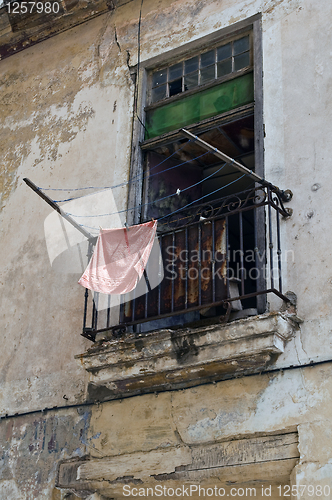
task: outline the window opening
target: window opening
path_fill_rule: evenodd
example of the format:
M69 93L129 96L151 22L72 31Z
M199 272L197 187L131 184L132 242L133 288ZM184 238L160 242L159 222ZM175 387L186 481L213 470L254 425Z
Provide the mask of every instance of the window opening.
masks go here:
M204 199L204 204L216 207L221 197L226 197L238 192L243 192L254 186L252 181L242 175L231 165L223 166L222 162L211 153L202 156L202 148L193 141L189 141L175 131L190 126L190 131L250 169L255 171L253 49L252 30L230 38L212 47L152 71L148 78L148 104L145 110L145 139L143 143L145 180L143 188L143 205L141 222L154 218L161 219L187 205L191 207L181 215L189 218L196 208L195 200ZM156 315L219 301L230 294L230 285L225 274L225 263L210 262L216 259L212 257L204 262L211 278L203 282L202 277L192 280L185 280L177 276L169 286L170 277L166 274L159 291L150 292L149 307ZM191 227L172 235L172 244L178 254L182 249L207 253L213 243L214 252L223 256L223 261L233 248L241 248L243 253L255 246L254 240L255 224L253 211L213 222L213 231L206 226ZM221 305L174 318L173 324L201 319L205 316L221 315L226 311ZM236 289L239 263L244 269L241 276L247 272L244 259L234 255L227 272L235 274L231 286ZM133 316L133 307L138 315L144 310L144 298L139 298L123 309L123 322ZM257 284L248 278L237 294L254 293ZM168 261L165 248L170 246L170 236L164 236L162 240L163 261ZM184 264L192 275L204 264L201 260L199 264L190 262ZM212 267L217 270L222 268L218 287L212 277ZM257 300L250 297L242 307L255 308ZM160 202L153 202L178 191L178 196L171 196ZM161 222L158 226L159 234L168 226ZM160 174L148 176L151 170ZM148 324L140 330L150 329ZM162 166L156 167L164 159ZM159 326L167 325L161 322Z
M217 207L220 199L246 190L255 185L248 177L241 178L241 173L230 165L226 165L210 152L202 157L202 148L193 141L180 137L175 140L149 146L145 153L146 182L145 187L145 200L149 203L143 215L143 220L166 217L167 222L167 215L193 202L190 208L179 213L179 217L190 218L197 208L194 201L204 197L204 206ZM199 302L207 303L220 301L227 296L225 281L219 278L225 276L222 262L226 257L227 250L230 258L229 271L234 277L231 285L235 293L241 294L237 287L241 277L240 265L244 267L243 274L247 275L253 263L242 262L240 253L232 251L241 247L244 255L254 247L254 229L255 223L253 210L242 214L235 214L229 217L227 223L227 248L225 219L214 221L213 233L208 224L200 229L196 226L177 232L173 243L168 235L163 238L163 247L176 247L175 253L190 254L193 259L199 251L205 259L200 264L206 278L210 272L211 279L189 279L187 284L184 276L177 276L173 285L176 291L174 302L174 309L185 309L185 302L192 307L199 306ZM255 164L254 129L254 115L251 109L246 116L226 121L197 134L201 138L253 171ZM201 320L205 318L224 315L226 309L220 304L185 316L173 318L173 325ZM161 289L161 294L165 302L165 308L161 307L161 313L165 312L170 305L171 290L169 285L171 274L166 273ZM233 304L232 308L251 309L257 313L256 298L252 297L241 303ZM184 262L182 267L189 266L185 273L189 273L189 278L194 278L199 271L197 262ZM244 292L250 294L256 292L256 282L247 277ZM151 203L180 189L179 195L168 198L162 202ZM160 235L170 227L162 219L158 227ZM162 258L166 262L174 260L173 256L169 257L166 251ZM212 265L216 266L213 271L218 278L212 283ZM160 169L160 174L149 177L149 172L152 168L154 173ZM186 187L196 183L199 184L188 190L183 191ZM150 330L150 325L146 324L141 331ZM211 263L214 254L219 262ZM160 167L154 167L170 156ZM208 195L220 188L220 192ZM159 327L167 325L160 321ZM233 181L230 187L222 188ZM177 168L182 162L189 162ZM151 310L155 303L151 300ZM157 301L157 292L153 292ZM170 318L166 322L170 327ZM216 239L212 246L212 238ZM139 307L139 299L135 307Z

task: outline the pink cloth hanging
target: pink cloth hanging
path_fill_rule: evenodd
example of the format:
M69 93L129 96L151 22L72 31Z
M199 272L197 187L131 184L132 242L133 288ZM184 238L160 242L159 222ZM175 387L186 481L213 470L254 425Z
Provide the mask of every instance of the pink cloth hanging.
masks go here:
M157 221L152 221L147 223L119 229L101 229L93 255L86 269L78 283L84 287L94 291L109 294L122 294L130 292L134 289L141 278L151 252L157 227Z

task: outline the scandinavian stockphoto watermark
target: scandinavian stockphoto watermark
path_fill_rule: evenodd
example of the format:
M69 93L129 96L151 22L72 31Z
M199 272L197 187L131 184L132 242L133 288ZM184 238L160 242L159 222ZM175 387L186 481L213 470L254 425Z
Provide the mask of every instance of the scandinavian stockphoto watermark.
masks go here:
M278 276L280 269L280 264L290 263L294 263L295 255L293 250L287 250L282 253L275 250L267 252L266 250L260 251L256 248L243 250L238 249L234 249L229 245L227 251L214 251L210 249L205 249L201 250L195 249L180 249L175 246L168 246L166 249L167 256L164 263L165 267L167 280L175 280L179 278L182 280L210 280L212 275L216 279L247 280L268 279L271 275Z

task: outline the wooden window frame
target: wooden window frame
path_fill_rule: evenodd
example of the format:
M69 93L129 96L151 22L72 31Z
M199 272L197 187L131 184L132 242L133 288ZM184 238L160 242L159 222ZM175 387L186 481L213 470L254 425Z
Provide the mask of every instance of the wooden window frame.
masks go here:
M144 140L145 132L144 124L149 95L149 76L154 69L164 65L164 67L185 59L192 54L201 53L206 49L220 45L228 39L232 39L245 33L251 31L252 35L252 47L254 91L254 130L255 172L264 179L264 135L263 112L263 60L261 14L259 13L254 16L224 28L199 39L150 59L141 62L139 66L139 74L135 71L137 86L137 93L135 106L136 110L133 118L132 141L130 178L137 177L137 181L130 184L128 194L127 207L140 207L143 202L145 194L142 173L144 166L144 151L147 141ZM258 223L261 229L258 233L258 249L266 249L265 218L265 211L261 210L259 216ZM132 224L137 224L141 222L142 211L138 208L127 211L127 223ZM257 298L257 308L259 314L266 311L266 296L262 295ZM180 132L174 131L155 138L153 141L171 140L171 136ZM207 126L215 120L226 118L219 115L195 126L202 127ZM165 100L169 101L179 99L184 95L189 95L190 90ZM258 286L263 289L266 281L262 275ZM192 91L196 93L207 87L203 85ZM233 110L228 113L240 113L247 110ZM230 79L238 76L238 73L230 75ZM221 82L217 80L210 85L217 85Z
M199 39L140 63L138 75L136 66L134 70L138 87L137 92L136 112L133 121L130 178L137 177L137 181L129 184L128 201L128 207L138 207L142 204L143 196L143 180L141 176L144 162L144 147L148 141L144 140L145 131L144 127L146 110L149 103L149 77L152 71L159 67L172 65L191 56L222 44L228 40L239 38L247 32L252 31L252 47L254 91L255 171L259 176L264 177L264 143L263 106L263 71L261 13L217 31ZM210 86L221 84L221 79L217 79L210 84L200 86L196 88L155 103L151 106L156 106L173 101L191 93L196 93ZM135 224L140 222L141 214L139 209L128 210L128 223ZM152 139L154 142L166 140L171 140L171 136L177 134L177 130ZM210 126L208 122L228 117L218 116L200 123L198 127ZM238 77L239 72L231 74L230 78ZM229 114L234 113L232 110Z

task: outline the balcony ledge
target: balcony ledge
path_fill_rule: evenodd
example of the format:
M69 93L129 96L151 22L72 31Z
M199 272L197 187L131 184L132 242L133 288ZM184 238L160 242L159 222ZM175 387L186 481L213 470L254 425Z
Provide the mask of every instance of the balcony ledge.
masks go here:
M220 324L191 329L187 328L174 331L167 329L155 331L138 337L132 336L119 340L106 341L75 357L89 373L88 399L92 401L102 401L121 398L145 393L187 388L204 383L217 381L245 374L258 372L274 361L277 356L284 351L285 343L293 334L296 327L294 320L283 313L271 313L237 320L227 324Z

